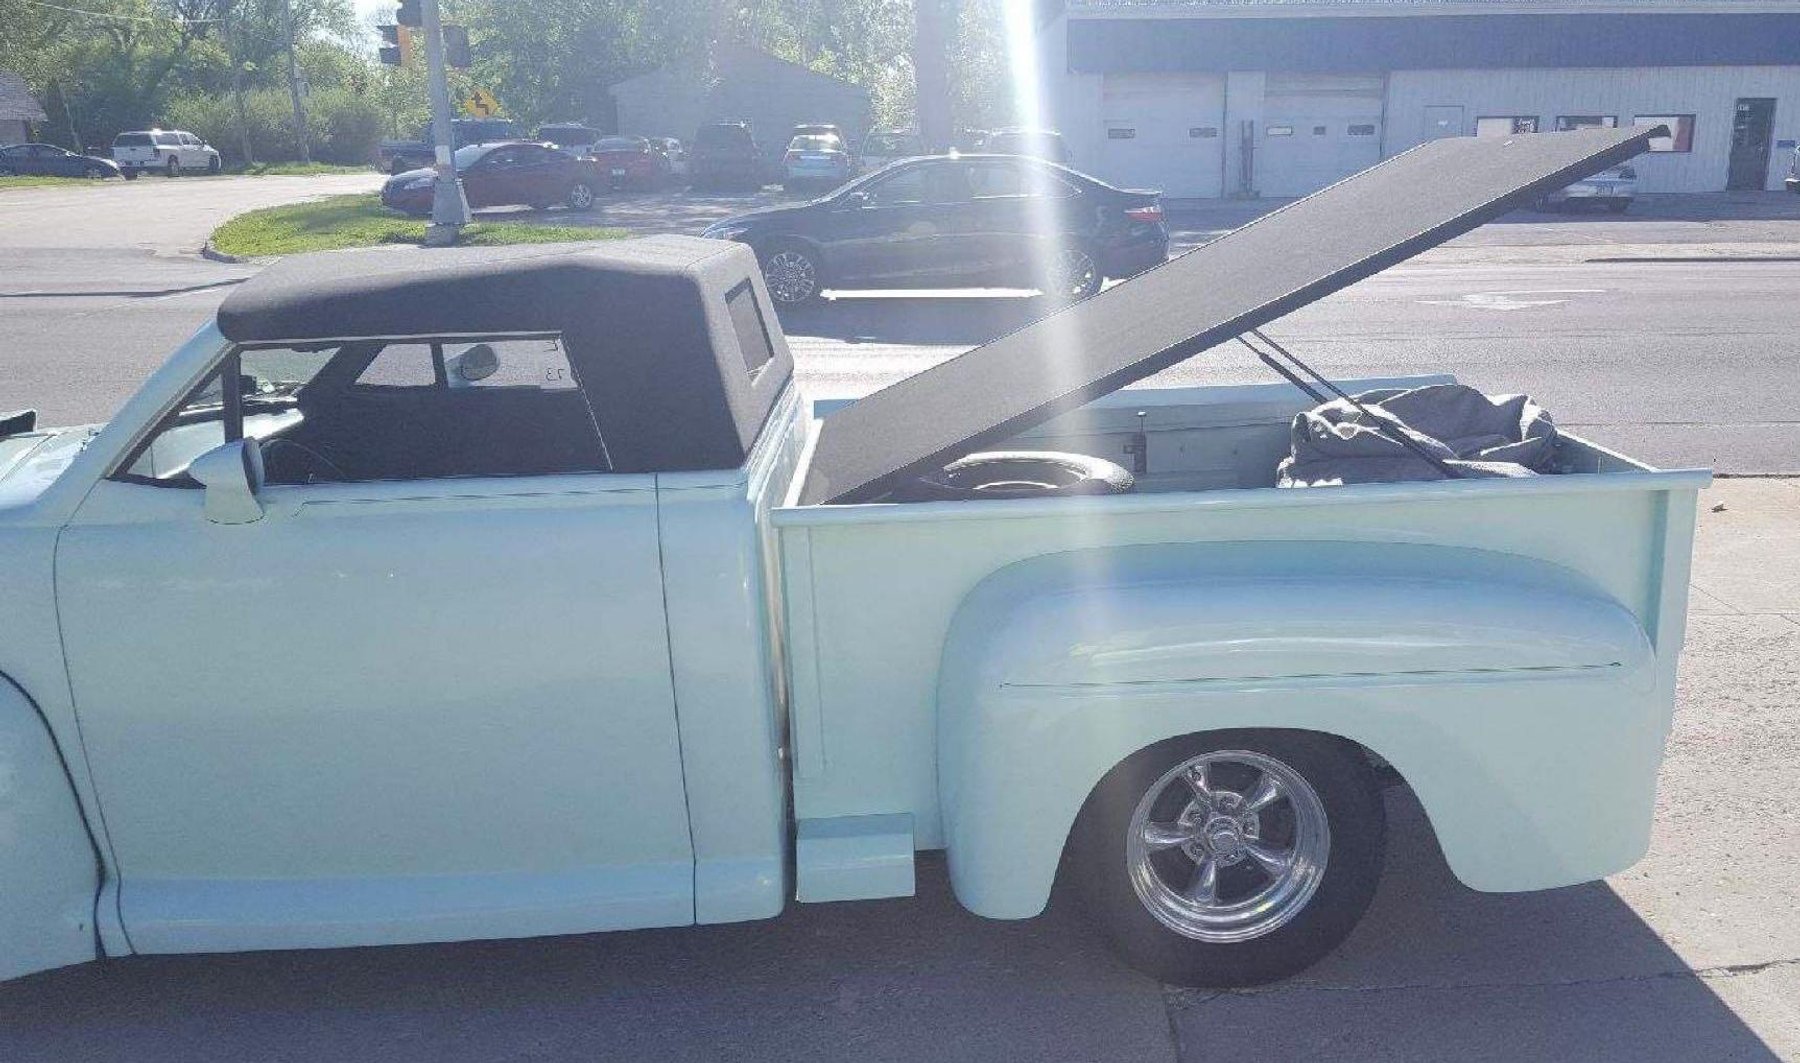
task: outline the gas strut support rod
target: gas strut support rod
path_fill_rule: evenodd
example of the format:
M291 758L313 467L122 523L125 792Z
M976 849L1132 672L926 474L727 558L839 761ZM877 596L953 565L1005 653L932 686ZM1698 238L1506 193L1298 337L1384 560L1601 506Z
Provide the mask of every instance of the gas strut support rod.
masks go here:
M1379 431L1388 436L1451 479L1466 478L1467 473L1451 465L1411 436L1405 428L1375 413L1260 330L1251 328L1248 333L1311 378L1315 383L1351 406ZM1277 361L1273 355L1260 349L1241 334L1235 338L1267 365L1315 401L1322 403L1328 401L1321 392L1301 379L1293 370Z

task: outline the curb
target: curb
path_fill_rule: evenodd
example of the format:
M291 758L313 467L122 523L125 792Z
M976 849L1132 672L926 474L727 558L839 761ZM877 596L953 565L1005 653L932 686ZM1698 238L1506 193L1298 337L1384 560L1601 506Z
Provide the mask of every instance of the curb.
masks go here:
M200 252L202 257L212 261L230 264L247 264L252 262L252 258L228 254L217 250L209 239L204 244Z

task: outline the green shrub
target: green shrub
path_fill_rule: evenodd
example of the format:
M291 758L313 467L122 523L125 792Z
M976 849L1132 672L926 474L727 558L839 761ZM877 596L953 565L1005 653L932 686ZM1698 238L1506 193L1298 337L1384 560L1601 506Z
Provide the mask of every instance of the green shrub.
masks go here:
M373 161L378 142L384 135L387 121L376 103L346 88L312 93L307 99L308 148L314 161L346 165L364 165ZM165 110L165 126L191 131L218 149L229 167L245 163L236 106L229 92L221 95L189 95L175 99ZM252 152L258 162L293 161L301 156L293 133L291 99L283 89L262 89L245 92L245 123Z

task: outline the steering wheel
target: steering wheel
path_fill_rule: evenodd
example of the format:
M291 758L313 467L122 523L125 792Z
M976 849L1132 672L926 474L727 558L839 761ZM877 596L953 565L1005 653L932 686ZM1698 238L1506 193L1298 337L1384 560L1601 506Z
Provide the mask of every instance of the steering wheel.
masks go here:
M340 466L312 448L293 440L280 437L272 437L262 443L265 459L291 450L301 455L301 463L305 468L305 479L299 482L310 483L321 481L314 471L323 469L327 474L326 481L347 481L351 479Z

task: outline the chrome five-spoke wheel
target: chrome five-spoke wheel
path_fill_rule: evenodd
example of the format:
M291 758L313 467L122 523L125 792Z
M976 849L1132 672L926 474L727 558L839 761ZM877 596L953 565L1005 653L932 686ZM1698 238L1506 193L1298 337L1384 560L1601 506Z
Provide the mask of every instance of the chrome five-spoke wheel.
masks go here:
M1141 798L1129 824L1126 850L1130 878L1139 899L1158 922L1184 937L1211 943L1242 942L1267 934L1287 923L1309 903L1323 876L1330 849L1330 832L1323 804L1307 781L1286 765L1260 753L1244 750L1222 750L1191 758L1165 772Z
M1087 799L1066 845L1064 870L1095 923L1122 960L1167 984L1220 987L1257 985L1295 974L1328 953L1350 933L1373 897L1385 850L1385 805L1368 754L1356 744L1330 735L1298 730L1232 729L1171 737L1138 750L1108 772Z

